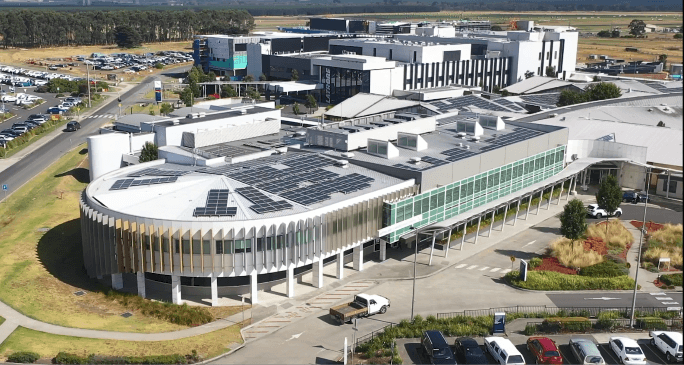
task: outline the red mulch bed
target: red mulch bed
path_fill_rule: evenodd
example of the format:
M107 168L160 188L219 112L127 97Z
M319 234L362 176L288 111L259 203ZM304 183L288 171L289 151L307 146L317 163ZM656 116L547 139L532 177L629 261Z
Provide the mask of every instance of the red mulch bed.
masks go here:
M663 228L664 226L665 225L651 222L647 222L646 224L647 230L648 233L652 233L658 230ZM644 224L640 221L639 221L632 220L630 223L639 230L643 225Z
M603 256L607 254L608 252L607 246L604 241L600 238L592 237L588 237L583 243L585 251L592 250Z
M632 243L628 243L624 251L618 255L617 256L622 259L622 260L627 261L626 257L628 252L632 246L634 244Z
M559 263L558 259L554 257L544 256L546 257L542 257L542 263L538 266L532 270L539 271L552 271L562 273L564 274L577 275L577 271L571 268L566 267Z

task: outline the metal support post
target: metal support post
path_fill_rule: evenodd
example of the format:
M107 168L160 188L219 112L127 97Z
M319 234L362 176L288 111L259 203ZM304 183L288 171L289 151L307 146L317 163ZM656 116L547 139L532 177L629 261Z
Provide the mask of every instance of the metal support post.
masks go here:
M506 222L507 213L509 206L509 204L506 204L504 212L503 223L502 221L501 233L502 231L503 233Z
M477 225L476 234L474 242L474 244L477 244L477 240L478 240L480 225L482 215L478 216L478 220Z
M540 198L538 204L537 209L535 214L538 215L543 199L543 193L544 189L543 188L540 192Z
M552 187L549 198L548 203L546 207L546 210L549 210L550 206L552 202L555 185L552 185Z
M433 256L434 248L436 237L436 231L433 231L432 236L432 240L430 254L429 262L428 266L431 266Z
M489 228L487 237L490 237L491 235L492 230L494 225L496 209L495 208L492 212L491 219L490 227Z
M449 233L446 246L445 254L445 258L449 257L448 256L448 253L450 248L450 244L452 233L453 227L450 227L449 232Z
M467 225L468 221L467 220L464 222L463 229L463 233L461 243L459 250L462 250L465 240L467 231Z
M532 194L531 194L529 198L528 203L527 210L525 216L525 220L527 220L530 209L531 208Z
M521 199L519 199L517 203L517 206L515 215L513 225L514 227L516 223L518 218L520 205Z

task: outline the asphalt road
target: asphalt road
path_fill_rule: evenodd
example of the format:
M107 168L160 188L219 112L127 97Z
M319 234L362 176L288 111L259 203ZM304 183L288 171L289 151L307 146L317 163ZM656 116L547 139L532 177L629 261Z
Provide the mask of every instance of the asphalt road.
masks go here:
M683 212L678 212L668 209L659 207L653 204L649 203L646 209L646 220L661 223L683 224L684 218ZM644 203L635 204L627 203L622 203L620 207L623 212L622 216L620 218L627 221L632 220L642 221L644 212ZM597 221L596 219L587 217L587 221L592 222Z
M548 298L558 307L574 307L578 308L585 307L620 308L631 307L633 299L633 293L579 293L557 294L547 294ZM636 307L656 307L664 310L668 307L682 307L683 299L682 292L667 291L660 293L637 293Z

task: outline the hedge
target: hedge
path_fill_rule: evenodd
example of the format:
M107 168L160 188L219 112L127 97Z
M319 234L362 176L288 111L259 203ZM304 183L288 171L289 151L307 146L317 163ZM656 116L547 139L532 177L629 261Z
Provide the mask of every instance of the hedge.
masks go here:
M63 118L59 120L49 120L37 127L31 130L12 140L7 142L7 147L5 148L0 147L0 158L4 158L11 150L19 147L28 142L35 136L51 132L61 125L68 121Z
M634 288L634 280L626 275L617 277L605 278L600 278L576 275L569 275L548 271L528 271L527 276L527 281L519 280L519 271L511 271L505 275L505 279L511 284L521 288L533 290L626 290Z
M574 332L584 332L589 329L592 325L591 321L585 317L553 317L543 320L541 327L541 331L548 332L557 332L561 331Z
M629 274L629 271L625 265L616 262L612 260L606 260L606 261L593 265L585 267L580 270L579 275L584 276L602 278L608 278L624 276Z
M17 363L33 363L39 359L40 355L34 352L16 352L11 354L10 354L7 359L8 362Z
M101 356L92 354L87 357L82 357L75 354L60 352L56 357L52 359L52 364L187 364L187 360L185 356L177 354L165 355L158 355L139 357L134 356L116 357Z
M682 286L683 284L683 274L681 273L676 273L678 274L673 274L661 275L660 277L660 281L669 286Z

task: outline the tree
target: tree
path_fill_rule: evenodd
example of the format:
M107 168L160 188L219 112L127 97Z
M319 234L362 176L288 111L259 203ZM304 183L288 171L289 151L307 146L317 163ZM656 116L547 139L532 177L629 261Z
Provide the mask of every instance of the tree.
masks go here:
M250 98L255 100L259 100L261 96L261 95L258 91L251 87L246 89L246 96Z
M607 30L602 30L597 33L597 35L598 37L607 38L611 37L611 32Z
M608 99L617 98L621 96L621 90L615 84L606 82L601 82L596 84L590 85L585 91L587 101L591 101L604 100Z
M318 108L317 102L313 95L309 94L307 97L306 103L305 105L309 110L310 114L311 112L311 110L314 109Z
M636 19L633 19L628 26L629 30L630 30L629 33L637 37L638 37L642 36L645 32L645 25L644 21Z
M194 96L190 87L188 86L181 91L179 95L180 99L185 105L187 107L193 106Z
M268 79L266 75L262 73L259 77L259 81L268 81Z
M510 92L508 90L504 89L501 91L501 95L504 97L510 96Z
M295 102L293 106L293 113L296 115L298 115L300 112L299 108L299 104Z
M571 240L571 246L574 251L574 242L583 237L587 229L586 217L587 213L586 209L582 201L575 198L565 205L564 209L560 216L561 227L560 228L561 234L567 239Z
M535 75L533 71L526 71L524 74L525 78L528 79L534 76Z
M220 96L223 98L235 97L238 95L234 88L230 85L226 85L221 88L221 92Z
M663 121L659 121L657 125L657 127L666 127L666 125Z
M254 81L254 77L251 75L246 75L243 79L244 82L252 82Z
M556 67L554 66L547 66L545 71L547 77L555 77L557 76Z
M299 78L299 74L297 70L295 69L292 70L291 80L293 81L297 81Z
M502 27L497 25L493 25L492 27L491 25L491 30L494 31L503 31Z
M620 30L618 29L613 29L611 32L611 37L614 38L619 38L621 34Z
M130 48L141 47L142 39L139 33L132 27L127 25L118 26L115 30L116 38L115 43L121 48Z
M563 90L560 95L559 100L557 104L559 106L563 106L572 105L585 102L586 100L585 96L581 93L576 91L570 90Z
M206 75L206 80L203 82L215 82L216 80L216 76L214 72L213 71L209 71Z
M164 115L168 115L170 113L174 110L173 106L169 103L162 103L160 107L160 114Z
M666 54L661 54L660 56L659 54L658 60L663 64L663 68L665 68L666 67L668 55Z
M146 142L143 147L139 158L139 162L146 162L153 161L158 159L158 146L154 143L150 142Z
M164 68L164 64L160 62L159 62L155 64L155 68L158 69L162 69Z
M675 34L674 34L673 38L676 39L682 39L684 35L681 33L677 33Z
M597 204L607 212L606 221L606 234L608 227L608 216L617 210L622 201L623 194L616 177L610 174L600 183L598 191L596 194Z

